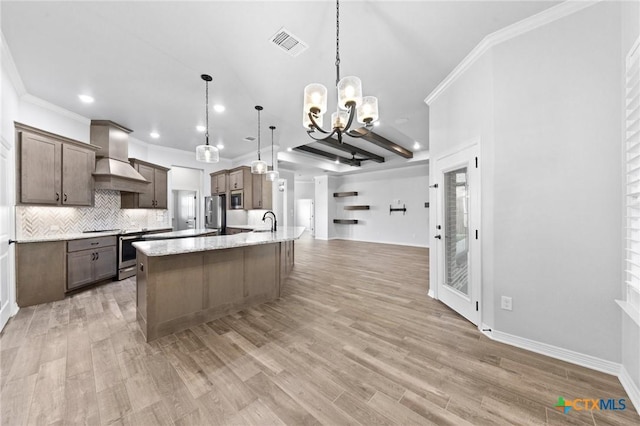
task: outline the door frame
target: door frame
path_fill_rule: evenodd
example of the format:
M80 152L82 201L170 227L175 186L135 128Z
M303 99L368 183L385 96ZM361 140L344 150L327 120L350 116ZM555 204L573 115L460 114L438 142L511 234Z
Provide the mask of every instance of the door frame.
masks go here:
M0 283L0 285L6 285L7 300L2 300L3 306L0 306L0 331L4 328L10 317L14 316L19 310L16 300L15 269L15 244L9 244L9 240L15 240L15 152L15 146L2 135L0 135L0 155L6 155L8 167L0 172L5 174L5 188L0 188L8 206L0 206L8 209L5 226L7 226L7 233L8 239L0 241L0 244L7 246L7 260L6 264L8 281L5 283Z
M471 283L470 303L478 302L478 308L474 316L467 319L481 329L482 325L482 259L481 230L482 226L481 213L481 158L480 139L478 138L467 142L459 147L442 155L435 160L433 167L433 175L434 183L431 187L431 198L433 209L433 227L431 231L431 249L434 253L435 260L430 263L435 272L430 277L436 281L429 288L429 296L441 301L441 287L444 281L445 273L445 260L443 247L444 239L436 239L437 234L444 235L444 229L437 229L437 225L442 226L445 212L443 199L444 193L444 173L467 165L470 170L473 166L473 180L469 187L470 205L469 228L469 279ZM444 160L450 160L456 157L461 157L454 159L454 164L442 170L438 164ZM474 238L477 230L478 238ZM465 318L467 317L459 312Z

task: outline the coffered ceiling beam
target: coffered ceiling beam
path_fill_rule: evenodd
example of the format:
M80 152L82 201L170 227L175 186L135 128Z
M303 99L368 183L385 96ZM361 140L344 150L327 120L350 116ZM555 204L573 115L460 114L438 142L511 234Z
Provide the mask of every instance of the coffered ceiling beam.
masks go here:
M327 159L333 161L337 161L342 164L345 164L353 166L360 167L360 161L356 160L352 160L351 158L347 158L318 149L304 145L293 148L294 151L304 152Z
M408 150L405 148L373 132L371 132L366 136L367 131L363 128L359 128L348 132L359 135L365 135L359 138L370 142L377 146L387 150L395 154L408 159L413 158L413 152Z
M369 160L381 163L385 162L384 157L375 154L355 146L345 143L340 144L335 138L329 138L331 139L320 140L316 142L332 148L346 152L350 154L354 153L358 155L362 156Z

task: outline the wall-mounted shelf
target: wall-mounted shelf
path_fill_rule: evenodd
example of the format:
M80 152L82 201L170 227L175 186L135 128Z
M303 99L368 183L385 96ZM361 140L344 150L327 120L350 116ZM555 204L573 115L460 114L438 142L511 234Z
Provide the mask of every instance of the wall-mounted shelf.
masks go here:
M369 210L371 206L367 205L353 205L351 206L344 206L344 210Z
M338 224L357 224L358 222L358 220L354 219L335 219L334 218L333 223Z
M358 194L358 192L335 192L337 193L333 193L333 197L342 197L357 196Z

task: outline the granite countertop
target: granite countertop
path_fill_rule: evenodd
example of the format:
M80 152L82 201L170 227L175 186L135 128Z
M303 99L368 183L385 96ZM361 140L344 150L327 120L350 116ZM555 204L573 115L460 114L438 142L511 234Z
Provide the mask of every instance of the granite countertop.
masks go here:
M231 228L247 230L258 231L270 230L270 222L269 222L265 225L227 225L227 228Z
M251 232L232 235L191 238L168 239L153 241L144 241L134 242L133 246L147 256L154 257L206 251L226 249L247 246L274 243L298 239L302 234L305 228L303 227L287 227L276 232Z
M217 234L219 230L215 229L199 228L201 229L191 229L169 232L157 233L145 235L144 234L143 239L148 240L173 239L177 238L196 237L208 234Z
M170 230L172 229L165 226L157 227L141 228L140 230L134 230L120 229L102 232L91 232L83 233L85 232L73 233L61 233L42 236L17 238L16 242L19 243L45 242L64 241L109 236L114 236L131 232L141 231L150 232L161 230Z

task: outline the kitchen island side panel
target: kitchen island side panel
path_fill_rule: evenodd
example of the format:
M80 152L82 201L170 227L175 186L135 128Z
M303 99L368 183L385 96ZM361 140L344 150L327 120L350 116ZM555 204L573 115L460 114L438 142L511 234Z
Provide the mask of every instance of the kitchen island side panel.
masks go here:
M154 257L145 255L138 251L137 290L146 294L137 296L138 321L148 342L156 339L258 304L278 299L280 292L280 242L253 246Z

